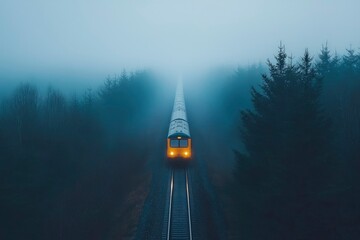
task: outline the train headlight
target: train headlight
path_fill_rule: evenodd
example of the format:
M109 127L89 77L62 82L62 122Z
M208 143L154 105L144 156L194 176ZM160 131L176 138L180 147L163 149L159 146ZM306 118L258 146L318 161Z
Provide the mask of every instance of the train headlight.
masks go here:
M171 153L169 154L173 156L174 154L174 152L169 152Z
M187 156L188 154L188 152L183 153Z

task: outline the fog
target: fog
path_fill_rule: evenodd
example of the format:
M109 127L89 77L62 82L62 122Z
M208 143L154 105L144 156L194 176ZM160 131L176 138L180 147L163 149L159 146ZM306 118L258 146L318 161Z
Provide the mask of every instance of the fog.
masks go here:
M197 239L360 239L360 162L360 0L251 1L231 0L222 1L206 0L189 1L126 0L67 0L59 1L37 0L0 0L0 205L1 239L158 239L178 228L167 216L176 218L178 209L193 209L183 219L188 219L189 232ZM183 119L183 112L171 121L172 110L184 111L184 102L173 108L176 79L183 79L187 118ZM178 172L176 167L183 167L191 182L179 188L171 173ZM173 207L171 201L178 202L177 195L186 196L184 208ZM172 146L171 141L186 140L187 146ZM179 135L167 135L174 122ZM192 136L184 134L187 121Z
M228 65L235 66L263 62L274 53L281 40L286 45L288 52L296 57L301 55L306 46L311 52L315 52L327 41L331 49L340 52L351 46L357 48L360 44L360 17L358 13L360 2L356 0L311 1L284 1L280 0L270 1L210 1L206 0L192 1L94 1L76 0L55 1L37 0L32 1L18 0L2 0L0 4L0 82L12 78L25 80L41 78L51 82L61 82L59 75L77 76L82 75L83 81L90 82L104 79L105 75L118 73L125 68L130 70L149 68L164 70L169 69L178 71Z

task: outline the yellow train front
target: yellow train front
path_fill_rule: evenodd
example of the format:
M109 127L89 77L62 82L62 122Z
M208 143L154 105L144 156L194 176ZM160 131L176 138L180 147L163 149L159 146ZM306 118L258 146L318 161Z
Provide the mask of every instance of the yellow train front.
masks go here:
M175 163L185 163L189 162L192 158L192 141L190 133L189 126L187 119L183 89L182 83L183 82L179 81L177 86L173 109L172 113L171 118L167 140L167 159L170 164Z
M190 160L192 157L191 142L191 138L187 137L178 136L174 136L172 137L167 139L167 158L171 161L178 161L182 159L185 160Z

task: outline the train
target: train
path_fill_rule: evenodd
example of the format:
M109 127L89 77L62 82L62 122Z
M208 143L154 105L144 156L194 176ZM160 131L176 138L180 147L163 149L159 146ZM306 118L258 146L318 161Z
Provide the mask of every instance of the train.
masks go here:
M183 88L183 83L181 79L180 79L177 84L175 97L169 127L167 138L166 156L169 163L186 163L191 161L192 157L192 139L190 133L189 125L187 117L185 102Z

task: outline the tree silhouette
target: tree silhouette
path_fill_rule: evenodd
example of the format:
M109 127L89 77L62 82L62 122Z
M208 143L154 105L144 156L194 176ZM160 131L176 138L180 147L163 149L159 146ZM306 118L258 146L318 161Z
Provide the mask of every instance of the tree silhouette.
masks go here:
M280 45L275 64L268 61L269 75L264 74L260 91L252 87L251 93L254 110L247 109L241 112L242 126L241 135L246 149L246 153L235 152L238 160L236 172L240 211L248 212L253 210L251 219L242 219L242 223L249 226L244 231L245 236L254 239L287 239L291 236L306 236L310 230L305 228L307 223L316 221L311 214L313 207L303 208L310 202L315 205L317 192L325 189L325 185L329 168L328 164L328 134L329 122L322 114L319 102L321 83L315 72L307 49L299 64L295 65L287 57L284 46ZM255 231L259 226L263 231Z
M9 97L0 103L0 186L1 192L0 201L1 209L0 220L3 224L0 239L32 239L95 238L103 238L107 233L109 222L114 216L114 211L138 183L149 150L148 146L138 142L151 142L148 138L153 137L144 133L149 125L147 109L151 105L149 99L154 96L153 83L148 74L141 72L128 76L125 71L120 78L108 79L99 91L87 90L79 97L75 96L69 100L59 91L49 87L42 97L36 87L30 84L20 84ZM121 123L128 121L126 125Z
M342 60L343 64L342 63L343 72L347 77L351 78L355 78L357 74L359 74L358 69L359 71L360 67L359 56L356 54L354 49L350 48L345 50L347 51L347 54L343 56Z
M21 145L33 142L34 133L35 131L34 126L36 129L36 123L38 116L39 98L37 89L33 86L29 84L21 84L15 91L9 101L9 105L12 119L14 123L15 130L14 133L17 137L17 142Z

